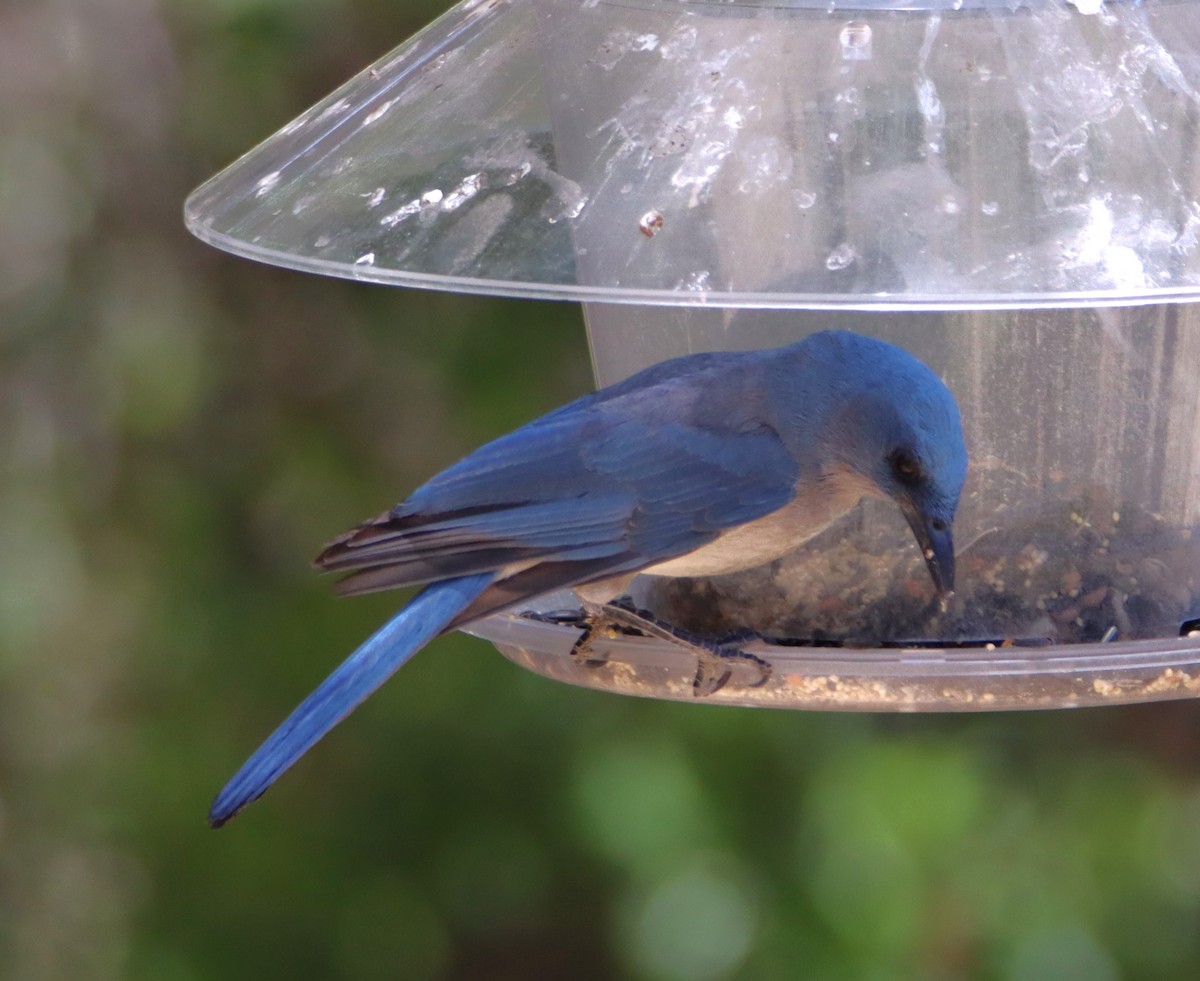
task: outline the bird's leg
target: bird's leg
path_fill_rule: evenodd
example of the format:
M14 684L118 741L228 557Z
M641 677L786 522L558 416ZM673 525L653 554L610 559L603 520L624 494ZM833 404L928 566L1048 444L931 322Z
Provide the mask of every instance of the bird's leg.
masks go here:
M637 609L623 597L604 605L602 612L610 623L637 630L647 635L671 642L688 650L696 655L698 660L696 675L693 681L693 694L697 697L707 697L717 692L727 684L733 673L732 663L741 661L752 665L758 670L760 678L747 687L758 687L766 683L773 671L770 663L754 654L683 631L659 619L647 611Z
M630 632L629 626L613 618L609 612L609 604L599 604L582 599L582 609L575 622L582 628L582 633L571 648L570 656L588 668L596 669L607 663L609 657L594 653L594 642L599 637L615 640L622 632Z
M698 657L698 663L692 689L697 697L706 697L722 689L732 677L731 662L745 662L757 668L760 678L747 687L759 687L769 679L772 669L769 661L731 645L761 637L753 631L738 631L718 639L706 638L681 630L634 606L628 595L603 604L584 601L580 610L524 614L534 619L581 628L582 633L570 650L570 656L589 668L599 668L608 662L607 656L597 654L594 649L595 641L600 638L615 639L624 634L640 634L664 640L684 648Z
M600 638L615 639L621 635L629 635L641 633L640 629L615 620L608 614L606 604L596 603L583 600L580 608L542 612L530 610L523 612L523 616L540 622L572 627L580 630L581 634L570 650L570 656L590 668L596 668L608 663L608 657L594 652L594 642Z

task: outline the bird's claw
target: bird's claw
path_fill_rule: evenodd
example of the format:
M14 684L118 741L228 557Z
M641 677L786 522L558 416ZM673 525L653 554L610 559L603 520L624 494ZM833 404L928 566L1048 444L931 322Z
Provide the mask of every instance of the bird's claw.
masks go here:
M595 669L603 666L609 661L607 656L594 653L594 643L597 633L603 633L611 636L612 628L604 623L585 617L583 621L583 630L569 652L572 659L586 668Z
M596 668L607 664L607 657L596 655L593 650L594 640L604 636L614 639L623 634L637 633L668 641L698 656L697 668L692 687L695 697L702 698L711 696L726 686L733 676L735 661L750 664L758 670L760 676L746 687L759 688L769 680L772 670L769 662L728 643L742 641L756 637L752 632L742 631L717 641L692 635L660 620L647 611L638 609L624 597L600 607L585 610L575 622L582 622L583 632L571 649L570 655L585 667Z
M586 611L580 608L543 611L529 609L521 611L520 616L533 621L555 625L573 626L583 628L588 625L588 615Z
M599 635L614 640L618 633L618 626L604 617L601 610L571 609L545 611L527 610L522 613L525 618L558 626L568 626L580 629L581 633L569 652L570 658L590 669L598 668L608 663L608 656L594 653L594 643Z
M758 656L740 649L726 646L694 644L699 655L696 675L693 681L693 694L698 698L711 696L722 689L729 681L733 673L731 662L741 662L749 664L758 670L760 676L754 681L745 685L749 688L759 688L766 684L772 675L772 667L769 662Z

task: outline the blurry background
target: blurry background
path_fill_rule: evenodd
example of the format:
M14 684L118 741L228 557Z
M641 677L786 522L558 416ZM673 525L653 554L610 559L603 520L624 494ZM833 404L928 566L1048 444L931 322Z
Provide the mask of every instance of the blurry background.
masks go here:
M438 641L243 816L218 834L203 823L210 796L296 702L402 601L397 595L338 601L308 564L323 541L386 506L476 445L590 388L580 311L571 305L473 299L368 287L274 270L215 252L186 235L179 214L186 192L441 11L439 0L46 0L0 6L0 977L7 979L595 979L1188 978L1200 976L1200 708L1192 704L1007 716L901 717L775 713L646 702L566 688L521 672L480 641L457 636Z

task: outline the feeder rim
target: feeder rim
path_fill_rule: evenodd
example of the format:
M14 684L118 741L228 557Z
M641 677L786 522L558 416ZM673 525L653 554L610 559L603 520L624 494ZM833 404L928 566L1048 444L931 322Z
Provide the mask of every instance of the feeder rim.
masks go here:
M261 246L213 231L196 213L190 196L183 211L186 226L199 240L234 255L283 268L360 282L484 296L630 305L759 309L829 310L887 312L938 312L1147 306L1200 301L1200 286L1151 288L1127 291L1111 290L1046 292L1019 294L991 293L949 294L817 294L689 289L654 289L562 283L488 279L381 268L366 264L350 266Z

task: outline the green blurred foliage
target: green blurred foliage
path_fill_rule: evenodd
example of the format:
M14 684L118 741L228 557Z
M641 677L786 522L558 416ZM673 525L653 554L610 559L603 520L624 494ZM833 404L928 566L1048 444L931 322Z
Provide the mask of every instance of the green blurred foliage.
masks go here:
M307 564L323 541L388 504L475 445L587 389L590 378L578 309L565 305L496 301L358 286L274 270L214 252L186 235L179 214L187 190L439 12L426 2L64 0L0 8L0 978L11 979L583 979L1155 979L1200 977L1200 716L1192 703L1040 715L912 717L778 713L638 701L566 688L522 672L479 641L457 636L438 641L232 826L215 834L203 822L209 797L279 718L403 599L394 595L339 602Z

